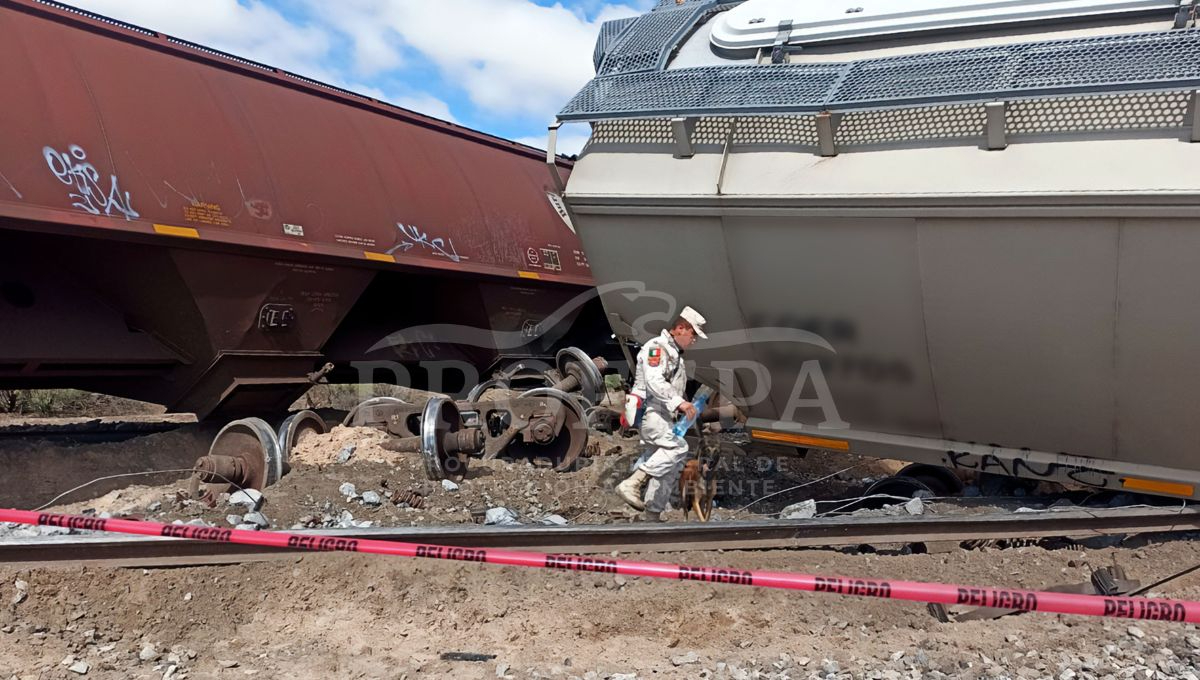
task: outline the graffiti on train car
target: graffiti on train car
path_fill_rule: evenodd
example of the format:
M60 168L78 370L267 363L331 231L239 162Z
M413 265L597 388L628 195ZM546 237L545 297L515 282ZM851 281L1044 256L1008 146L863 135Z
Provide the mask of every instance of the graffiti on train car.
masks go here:
M94 215L114 216L117 212L128 220L141 217L132 206L129 192L122 192L119 186L119 180L115 174L109 174L107 193L103 188L100 173L92 163L87 162L87 153L80 145L70 144L65 152L61 152L49 146L43 147L43 156L50 170L60 182L71 187L73 191L68 196L75 201L71 205Z
M3 173L0 173L0 182L7 186L18 199L22 199L24 198L20 191L16 187Z
M1054 462L1037 463L1019 455L1003 458L991 453L983 454L949 450L944 457L944 465L953 469L986 472L1030 479L1042 479L1065 478L1080 484L1100 488L1107 488L1114 473L1093 468L1083 465Z
M437 237L431 238L427 232L422 232L418 227L397 222L396 225L400 232L400 241L386 252L390 255L397 251L406 252L418 246L437 255L445 257L456 263L461 261L462 257L457 253L452 239Z

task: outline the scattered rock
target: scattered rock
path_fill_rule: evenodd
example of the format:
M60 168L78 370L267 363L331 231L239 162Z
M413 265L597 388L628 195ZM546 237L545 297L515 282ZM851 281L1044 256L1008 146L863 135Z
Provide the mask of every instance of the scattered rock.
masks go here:
M517 515L510 509L503 507L495 507L487 509L484 524L489 525L519 525L522 523L518 519Z
M924 501L920 498L914 498L904 504L904 509L911 515L922 515L925 510L925 506Z
M14 584L15 592L11 602L14 606L21 603L28 597L28 583L22 580L16 580Z
M689 664L694 664L699 662L699 656L696 652L692 651L682 655L678 655L670 657L671 663L676 667Z
M538 522L543 525L560 526L565 526L569 524L568 520L560 515L552 514L544 517Z
M348 482L340 485L339 488L339 493L349 499L353 499L358 497L356 486L353 484Z
M150 644L145 644L137 655L139 659L144 662L155 660L159 657L159 654L154 646Z
M444 490L451 492L459 490L460 486L456 483L448 479L444 479L440 482Z
M241 515L231 514L226 516L227 523L233 526L236 526L243 523L243 518Z
M1127 634L1132 637L1139 639L1145 638L1145 633L1139 627L1135 626L1130 626L1127 630Z
M220 660L217 662L220 667L224 669L228 669L235 668L239 666L239 662L236 660Z
M804 501L786 506L780 512L781 519L805 519L815 517L817 510L816 500L809 499Z
M243 489L232 494L228 500L228 504L246 507L251 510L257 509L263 499L263 494L259 491L255 489Z
M354 455L357 448L357 444L351 443L343 447L339 452L336 459L338 463L348 463Z
M251 512L243 516L243 523L252 524L259 528L270 528L270 522L261 512Z
M80 675L86 675L90 669L90 665L83 661L78 661L69 666L68 670L73 673Z
M162 503L159 501L154 501L147 505L147 512L158 512L162 507Z
M261 529L257 524L249 523L243 523L235 526L235 529L239 530L248 531L257 531Z
M365 506L371 507L375 507L382 504L382 498L380 494L374 491L367 491L362 493L360 503Z

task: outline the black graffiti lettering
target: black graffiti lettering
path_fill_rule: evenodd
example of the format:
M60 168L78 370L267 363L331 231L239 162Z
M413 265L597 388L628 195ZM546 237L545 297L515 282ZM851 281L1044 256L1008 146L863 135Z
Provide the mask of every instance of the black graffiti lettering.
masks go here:
M1045 463L1043 469L1039 469L1027 459L1016 457L1006 461L993 454L975 454L968 452L947 451L945 461L947 466L958 469L976 470L984 472L995 470L1007 476L1037 479L1046 479L1065 476L1075 482L1092 487L1103 488L1108 486L1111 473L1101 470L1080 466L1065 465L1058 463Z
M1078 483L1090 486L1104 488L1109 484L1108 474L1098 470L1080 467L1071 469L1067 472L1067 476L1074 481ZM1086 475L1096 475L1089 479L1080 478Z
M952 467L962 469L978 469L978 464L969 458L972 454L965 452L947 451L947 462Z
M1013 459L1013 475L1018 476L1049 477L1054 473L1056 464L1052 463L1047 463L1044 470L1037 470L1030 465L1029 461L1019 458ZM1022 468L1030 474L1022 476Z

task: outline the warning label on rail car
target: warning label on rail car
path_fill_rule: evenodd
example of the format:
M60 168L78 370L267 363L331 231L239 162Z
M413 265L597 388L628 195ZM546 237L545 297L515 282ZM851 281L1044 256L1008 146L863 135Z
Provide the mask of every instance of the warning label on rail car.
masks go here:
M215 203L196 202L183 207L183 216L185 220L194 223L215 226L227 227L232 224L232 220L224 214L222 207Z

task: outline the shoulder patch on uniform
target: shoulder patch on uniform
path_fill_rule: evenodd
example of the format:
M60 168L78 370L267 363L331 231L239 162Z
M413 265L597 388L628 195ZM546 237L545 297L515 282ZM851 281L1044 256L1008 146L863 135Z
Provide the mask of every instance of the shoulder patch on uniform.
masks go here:
M658 348L650 348L648 355L648 364L652 367L656 367L660 365L662 356L662 351Z

